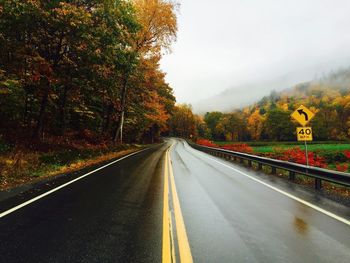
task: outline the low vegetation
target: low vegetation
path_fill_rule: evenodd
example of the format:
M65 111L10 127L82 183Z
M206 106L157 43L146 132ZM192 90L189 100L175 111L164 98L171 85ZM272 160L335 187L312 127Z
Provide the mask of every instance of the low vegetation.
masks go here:
M31 149L20 147L11 148L7 147L5 151L0 154L0 189L6 189L26 183L31 183L54 175L71 173L80 169L94 165L140 150L144 146L123 144L124 145L111 145L105 144L93 145L80 141L75 141L69 143L41 145L41 148Z
M293 162L301 164L306 164L306 157L304 145L291 144L275 143L272 146L265 142L261 143L256 142L252 143L213 142L206 139L200 139L196 142L201 145L212 147L218 147L234 151L253 154L265 157L282 160ZM321 144L312 144L308 146L308 150L309 164L312 166L331 169L346 172L350 172L350 144Z
M259 148L267 146L260 146L267 144L266 142L258 143L259 142L249 143L215 142L204 139L198 139L195 143L210 147L216 147L251 154L302 164L306 165L306 159L304 150L300 146L296 146L291 144L287 145L281 144L279 146L277 142L273 143L275 146L271 148L271 151L259 151ZM349 162L350 164L350 151L348 150L338 151L338 144L333 144L335 147L330 147L331 144L321 144L317 144L317 152L309 152L309 163L311 166L325 168L345 172L350 172ZM350 188L324 181L323 184L323 191L333 197L349 200L350 196ZM307 186L313 188L314 186L314 179L303 175L298 175L295 181L295 183ZM289 173L283 170L277 169L276 176L287 179L289 177ZM265 166L263 168L263 172L270 173L272 168ZM257 165L253 163L253 168L257 169ZM323 152L322 145L326 146Z

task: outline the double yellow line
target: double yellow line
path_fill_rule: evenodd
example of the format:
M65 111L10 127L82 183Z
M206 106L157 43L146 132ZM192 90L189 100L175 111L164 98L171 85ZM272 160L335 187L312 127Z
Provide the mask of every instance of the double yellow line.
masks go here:
M180 256L180 263L193 263L191 252L187 236L184 222L181 210L179 199L177 193L176 188L170 156L170 148L166 150L165 158L164 181L164 194L163 201L164 199L163 210L163 230L162 257L162 263L176 263L176 255L174 239L174 235L173 226L176 230L176 235L178 243L178 253ZM169 208L169 197L170 193L169 188L169 180L170 182L171 196L174 213L175 226L172 221L172 216L171 212Z

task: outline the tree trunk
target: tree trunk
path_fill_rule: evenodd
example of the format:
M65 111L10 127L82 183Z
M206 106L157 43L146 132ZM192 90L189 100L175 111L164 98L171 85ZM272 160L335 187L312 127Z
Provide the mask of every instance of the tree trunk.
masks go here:
M107 107L107 111L105 117L105 124L103 126L103 134L105 134L105 136L108 132L110 127L112 112L113 112L113 106L110 102Z
M122 93L121 98L121 106L120 117L118 123L117 128L113 137L113 141L116 142L117 142L119 135L120 137L120 143L123 143L123 129L125 114L126 103L127 87L127 83L128 81L126 76L123 81Z
M61 128L60 130L60 134L63 135L65 131L66 125L66 113L65 115L66 109L67 97L68 91L68 87L66 86L64 86L64 90L62 96L60 104L59 115L59 120Z
M29 126L27 125L28 123L28 116L29 104L28 106L29 102L29 96L27 90L25 96L25 97L24 101L25 99L25 104L23 118L23 125L25 126Z
M43 85L44 92L42 97L40 109L39 114L37 120L36 128L34 130L33 135L33 139L40 139L40 136L43 130L44 125L44 121L45 113L48 103L49 91L49 82L46 77L43 81L44 82Z

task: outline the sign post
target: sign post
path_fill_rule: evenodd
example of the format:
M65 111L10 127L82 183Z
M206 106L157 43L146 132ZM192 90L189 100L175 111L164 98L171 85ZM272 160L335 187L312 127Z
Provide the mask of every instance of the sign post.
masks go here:
M313 137L312 128L310 127L305 127L307 123L309 123L311 119L315 116L315 114L307 108L305 106L301 105L298 109L293 112L291 116L293 118L300 123L303 127L298 127L297 130L297 137L298 141L304 141L305 148L306 162L307 167L309 166L308 149L307 145L307 141L313 141Z

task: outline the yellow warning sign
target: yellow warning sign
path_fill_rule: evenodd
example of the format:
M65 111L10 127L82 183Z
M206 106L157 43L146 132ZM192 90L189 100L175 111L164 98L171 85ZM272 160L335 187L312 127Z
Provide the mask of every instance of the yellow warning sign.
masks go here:
M313 139L312 128L310 127L298 127L297 130L297 135L298 141L313 141Z
M303 126L304 126L316 115L306 107L302 105L298 108L298 109L293 112L291 116L292 117L297 121Z

